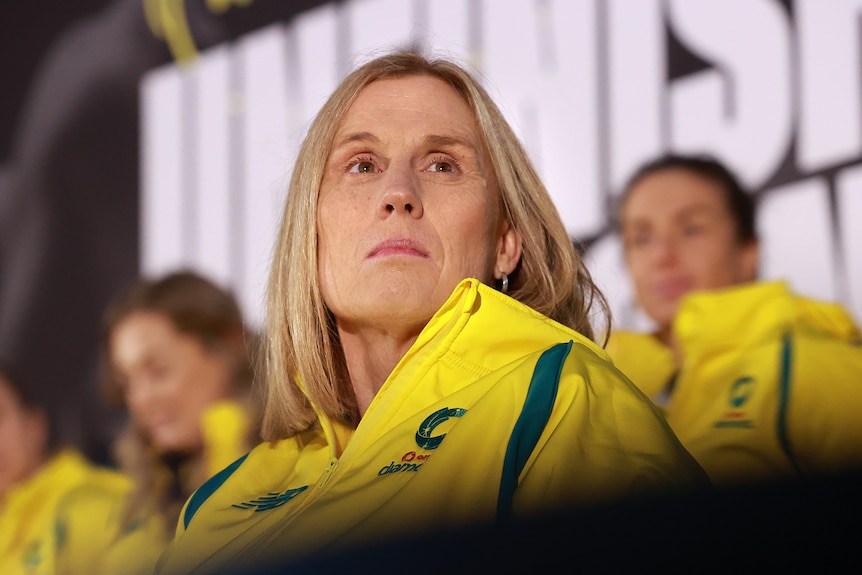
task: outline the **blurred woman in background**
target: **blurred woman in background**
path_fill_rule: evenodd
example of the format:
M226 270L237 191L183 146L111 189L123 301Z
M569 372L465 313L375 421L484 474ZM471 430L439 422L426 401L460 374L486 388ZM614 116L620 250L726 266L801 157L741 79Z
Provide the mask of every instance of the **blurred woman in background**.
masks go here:
M120 502L132 484L119 473L90 463L75 449L60 445L45 409L30 393L28 389L10 366L0 366L0 574L53 574L57 532L55 525L58 504L67 494L83 486L106 501Z
M672 429L717 485L808 476L862 467L862 349L859 330L852 317L840 305L800 297L784 281L757 281L759 258L754 199L727 167L709 157L667 156L646 163L632 175L623 193L619 220L627 266L639 304L656 326L654 333L615 332L606 347L618 368L661 407Z
M248 451L259 440L258 403L252 387L256 337L248 330L234 295L199 274L181 270L156 279L141 279L114 300L104 316L103 348L107 394L127 407L130 416L126 430L116 443L117 464L134 480L134 487L120 510L105 504L103 517L87 517L90 526L97 520L115 527L92 532L67 524L66 531L77 536L66 538L64 567L68 573L150 572L164 545L172 538L181 506L198 485ZM124 534L142 528L159 535L148 549L134 548L123 542Z

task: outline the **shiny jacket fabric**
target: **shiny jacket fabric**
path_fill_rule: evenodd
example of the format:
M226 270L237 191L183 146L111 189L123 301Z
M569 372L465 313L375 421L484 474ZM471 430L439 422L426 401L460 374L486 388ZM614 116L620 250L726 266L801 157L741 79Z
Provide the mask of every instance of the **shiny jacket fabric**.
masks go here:
M69 492L59 504L55 531L63 535L57 541L57 575L150 575L157 560L172 538L176 523L167 524L162 514L155 509L144 509L135 516L127 516L128 499L134 496L132 480L124 478L123 489L106 489L97 484L87 483ZM203 412L201 424L205 448L205 476L212 476L248 450L248 432L250 421L248 410L237 402L226 400L211 405Z
M26 574L30 575L53 574L56 568L58 538L62 536L56 529L57 512L62 500L70 493L85 485L115 499L122 498L131 485L128 479L112 470L91 464L76 450L64 449L49 458L36 473L10 489L0 507L0 573L7 575Z
M682 303L672 328L681 362L678 366L671 351L650 334L620 332L613 334L607 349L619 369L660 405L673 430L718 486L837 472L847 469L862 469L862 348L858 326L841 306L794 295L783 282L755 283L720 291L693 293ZM671 394L663 401L662 394L672 382Z
M381 542L469 525L489 524L544 511L634 497L648 492L708 486L706 475L679 443L653 405L612 367L604 351L588 339L477 281L464 280L429 323L383 385L356 428L321 416L319 427L271 444L262 444L198 490L186 504L175 541L162 558L157 573L243 572L251 566L276 564L331 551L346 551Z

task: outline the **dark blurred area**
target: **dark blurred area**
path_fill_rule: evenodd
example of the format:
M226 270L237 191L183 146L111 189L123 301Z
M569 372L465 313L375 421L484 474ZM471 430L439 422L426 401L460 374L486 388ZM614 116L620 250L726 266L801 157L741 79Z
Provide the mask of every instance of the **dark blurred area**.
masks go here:
M676 494L555 514L513 524L505 529L472 529L425 536L339 554L330 554L254 572L258 575L274 575L278 573L378 573L400 571L415 573L531 573L548 572L583 573L770 573L785 569L789 572L858 572L862 565L858 546L862 532L858 516L862 508L862 471L831 475L799 481L743 486L718 493Z
M109 446L125 416L107 406L99 389L98 370L99 321L110 297L131 282L139 271L139 84L143 73L175 59L167 42L156 35L145 16L143 0L7 3L2 26L2 104L0 108L0 297L0 359L16 368L41 402L49 407L55 431L62 441L80 447L92 460L109 463ZM182 5L194 43L199 51L295 15L322 2L315 0L292 2L259 0L242 7L230 6L216 15L205 0L189 0Z
M49 0L29 0L25 2L7 1L3 7L0 40L0 75L3 87L0 91L0 164L5 164L10 157L16 132L20 129L19 120L40 68L50 53L63 43L63 38L75 25L96 19L99 13L109 6L124 3L133 6L142 6L145 0L133 0L126 2L111 0L76 0L72 2L57 2ZM190 26L195 26L194 35L201 48L223 41L230 40L275 21L288 20L304 10L323 4L323 0L255 0L246 7L235 7L217 16L207 9L203 0L186 0Z
M24 105L25 97L41 60L49 51L53 43L70 23L95 12L107 4L107 0L81 0L74 2L53 2L49 0L32 0L27 2L6 2L3 10L2 29L0 36L0 71L3 87L0 91L0 162L7 163L10 154L13 134L17 127L17 119Z

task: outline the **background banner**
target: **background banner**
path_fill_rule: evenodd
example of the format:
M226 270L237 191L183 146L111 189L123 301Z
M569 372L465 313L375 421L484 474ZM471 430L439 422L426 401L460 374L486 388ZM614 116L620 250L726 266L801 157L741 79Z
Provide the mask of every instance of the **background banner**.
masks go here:
M862 66L862 0L346 0L337 2L258 0L126 0L80 3L80 13L42 1L18 9L20 26L7 31L5 55L3 101L0 200L0 358L25 365L28 379L59 408L64 432L100 454L119 416L100 403L96 377L99 317L109 296L139 273L156 274L184 265L203 271L236 291L252 323L259 326L272 242L298 145L311 118L344 74L364 60L393 47L416 46L461 60L476 70L517 131L555 199L574 241L585 249L593 274L611 302L617 326L649 327L634 304L623 266L620 242L612 233L615 200L625 179L638 164L666 151L711 153L728 164L760 202L761 278L786 280L800 293L845 304L858 320L862 315Z

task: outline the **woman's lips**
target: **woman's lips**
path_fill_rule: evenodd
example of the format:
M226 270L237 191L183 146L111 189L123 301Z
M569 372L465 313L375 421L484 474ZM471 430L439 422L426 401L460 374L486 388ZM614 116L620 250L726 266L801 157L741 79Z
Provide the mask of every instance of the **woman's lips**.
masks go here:
M427 257L427 254L421 244L411 239L390 239L379 243L367 254L369 259L374 258L399 255L417 257Z
M149 429L151 433L157 433L165 429L170 429L174 424L173 420L163 419L158 420L148 421L146 424L147 429Z
M692 283L688 279L682 278L672 278L659 281L654 286L653 290L660 298L673 300L676 299L692 290Z

